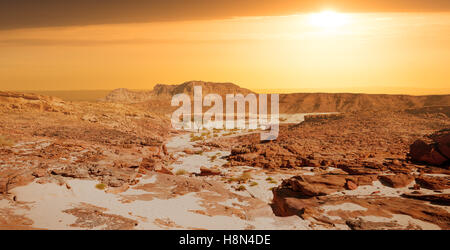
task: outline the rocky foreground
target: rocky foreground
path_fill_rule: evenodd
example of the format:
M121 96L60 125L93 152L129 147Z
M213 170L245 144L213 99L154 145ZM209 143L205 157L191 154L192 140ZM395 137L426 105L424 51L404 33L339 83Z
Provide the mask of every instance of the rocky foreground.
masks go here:
M148 109L154 102L139 103L135 97L127 97L133 102L67 102L57 98L24 93L0 92L0 111L2 119L0 126L0 229L355 229L450 229L449 106L420 107L387 111L358 111L327 115L300 116L293 114L283 116L280 135L276 141L260 142L258 131L231 131L219 130L190 133L171 130L168 115L162 114L161 109Z
M450 203L450 168L450 138L449 119L441 112L412 115L407 112L360 112L334 116L314 117L302 123L283 127L278 140L269 142L259 142L250 137L244 137L240 140L244 144L232 148L229 166L247 165L267 169L310 169L311 173L306 173L283 180L281 185L273 189L273 210L276 215L283 216L297 215L312 222L311 226L317 226L331 228L372 229L420 229L422 222L434 224L443 229L450 229L450 215L447 210ZM415 219L402 225L400 215ZM342 209L329 209L337 206Z

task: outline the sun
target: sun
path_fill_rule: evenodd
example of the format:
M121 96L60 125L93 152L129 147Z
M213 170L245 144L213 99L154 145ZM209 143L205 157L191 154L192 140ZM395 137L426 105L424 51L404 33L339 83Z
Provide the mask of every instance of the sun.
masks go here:
M326 10L321 12L317 13L310 14L309 19L309 23L313 26L324 28L333 28L342 26L348 23L349 21L349 15L341 13L336 12L331 10Z

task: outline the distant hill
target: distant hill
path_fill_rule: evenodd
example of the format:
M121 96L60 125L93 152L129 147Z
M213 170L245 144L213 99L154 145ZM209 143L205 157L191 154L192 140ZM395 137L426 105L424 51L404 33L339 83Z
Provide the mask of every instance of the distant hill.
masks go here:
M144 102L151 99L153 97L152 92L153 91L134 91L123 88L119 88L121 89L116 89L112 91L104 98L100 99L100 100L108 102L133 103L135 103Z
M291 94L280 94L280 113L301 113L324 112L347 112L369 110L367 111L387 110L394 111L394 110L417 109L433 106L450 106L450 95L430 95L422 96L400 95L374 94L335 93L295 93ZM191 81L176 85L157 84L151 91L134 91L126 89L117 89L112 91L102 100L107 102L140 103L150 108L161 110L161 112L168 112L173 109L170 105L170 101L173 95L180 93L185 93L192 96L193 92L194 86L202 86L204 96L209 93L216 93L222 95L236 93L240 93L246 95L253 92L249 90L232 83L218 83L199 81Z
M297 93L293 94L280 94L280 113L294 113L317 112L346 112L368 110L372 111L383 110L388 110L392 111L426 107L429 106L450 106L450 95L436 95L420 96L398 95L376 94L327 93Z
M41 95L57 97L65 101L96 101L102 98L103 98L111 92L111 90L63 90L59 91L55 90L50 90L52 91L21 91L19 92L28 93L32 93Z

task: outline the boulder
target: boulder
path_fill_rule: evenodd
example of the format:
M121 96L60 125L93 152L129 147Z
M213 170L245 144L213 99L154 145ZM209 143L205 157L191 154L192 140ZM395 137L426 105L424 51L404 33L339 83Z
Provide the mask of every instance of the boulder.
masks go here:
M441 165L448 160L447 159L447 158L443 156L443 155L439 153L434 144L428 144L424 141L419 139L414 142L414 143L410 145L410 154L411 158L413 161L426 163L433 165Z
M346 188L349 190L353 190L357 189L358 185L352 181L351 180L347 180L346 184Z
M442 132L437 134L433 136L433 139L437 145L437 149L438 149L440 154L441 154L448 159L450 159L450 132L448 131L444 132Z
M400 188L408 186L414 179L414 177L406 174L398 174L394 175L385 175L379 176L379 179L381 183L387 186L395 188Z
M320 175L316 176L296 176L284 181L283 186L290 186L294 192L298 192L299 195L312 197L313 196L321 196L328 195L337 191L344 190L347 180L346 182L345 176L329 175Z

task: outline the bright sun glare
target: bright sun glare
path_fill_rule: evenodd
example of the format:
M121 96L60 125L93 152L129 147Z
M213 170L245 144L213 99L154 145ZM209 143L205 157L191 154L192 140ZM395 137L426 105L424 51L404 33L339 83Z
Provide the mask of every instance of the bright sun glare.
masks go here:
M331 10L328 10L317 13L310 14L309 19L309 23L314 26L318 27L327 28L332 28L341 26L348 23L349 21L349 17L347 14L339 13Z

